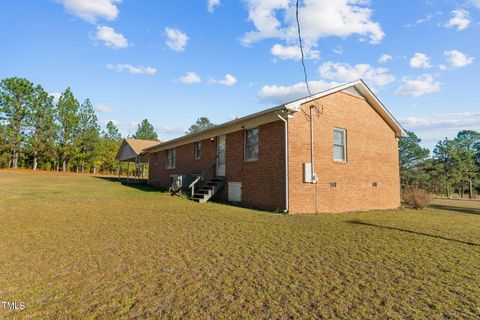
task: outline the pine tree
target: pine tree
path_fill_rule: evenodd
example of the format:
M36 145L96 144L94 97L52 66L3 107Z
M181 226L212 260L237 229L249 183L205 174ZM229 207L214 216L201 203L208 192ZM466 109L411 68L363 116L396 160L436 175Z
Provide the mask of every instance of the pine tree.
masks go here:
M191 125L187 131L184 133L188 134L191 134L196 133L215 126L215 124L210 121L207 117L201 117L194 123L196 124Z
M75 137L78 133L79 117L78 113L79 107L79 103L75 98L70 88L67 88L61 95L57 105L57 118L59 125L59 152L62 165L62 171L67 171L67 163L71 160L75 153L75 147L74 143Z
M77 157L81 164L81 172L84 174L86 163L90 169L94 164L94 160L96 155L100 134L100 128L98 124L98 120L93 107L89 99L86 99L80 107L79 114L79 123L78 134L76 143L78 147L79 152Z
M473 198L473 186L475 177L478 176L480 169L476 160L477 147L480 142L480 133L472 130L463 130L459 132L454 140L457 149L456 156L456 162L457 168L460 174L461 183L460 190L461 195L463 196L464 184L468 184L469 198Z
M423 169L423 165L429 154L429 150L420 146L421 139L416 136L412 131L407 132L408 136L400 139L399 144L399 156L400 172L401 182L403 186L408 186L414 184L418 187L418 183L422 180L428 179Z
M145 119L138 125L136 133L133 136L134 139L154 140L158 140L158 138L157 134L154 130L153 124L152 126L147 119Z
M18 167L19 156L25 136L24 131L28 124L29 112L31 108L34 89L33 83L25 79L15 77L3 79L0 83L0 111L5 119L6 123L5 132L5 145L11 156L11 167L15 169Z
M8 158L6 140L6 127L3 123L3 121L1 115L0 116L0 168L4 168L7 167L8 162Z
M121 142L122 139L121 134L120 134L118 129L113 122L114 121L109 121L106 126L107 130L107 131L105 134L106 138L111 141L116 142Z
M28 147L33 158L32 169L36 170L39 162L44 163L53 158L54 154L54 149L56 130L54 115L53 98L39 85L34 88L34 98L32 107L30 111L29 124Z
M434 150L434 158L438 164L438 170L441 170L442 174L441 177L445 188L446 196L449 197L451 193L451 187L457 184L459 179L458 169L456 165L456 150L454 141L447 138L446 137L443 141L439 141L436 146Z
M96 163L102 167L102 171L111 173L118 169L118 165L115 158L117 152L122 140L121 135L118 129L112 121L108 121L106 128L106 131L103 131L102 134L100 146L101 152L101 160Z

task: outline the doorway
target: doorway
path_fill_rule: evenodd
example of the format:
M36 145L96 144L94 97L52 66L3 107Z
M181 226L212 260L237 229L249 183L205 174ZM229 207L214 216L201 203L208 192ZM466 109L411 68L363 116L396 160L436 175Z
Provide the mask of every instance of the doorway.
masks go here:
M223 135L217 137L216 162L216 175L219 176L225 176L226 166L226 137L227 136Z

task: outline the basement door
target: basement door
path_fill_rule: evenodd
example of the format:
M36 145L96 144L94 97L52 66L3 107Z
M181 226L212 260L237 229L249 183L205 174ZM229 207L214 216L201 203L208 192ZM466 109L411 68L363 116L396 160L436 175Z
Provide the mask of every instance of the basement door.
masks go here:
M226 137L227 136L223 135L217 137L217 144L216 165L216 175L219 176L225 176L226 166Z

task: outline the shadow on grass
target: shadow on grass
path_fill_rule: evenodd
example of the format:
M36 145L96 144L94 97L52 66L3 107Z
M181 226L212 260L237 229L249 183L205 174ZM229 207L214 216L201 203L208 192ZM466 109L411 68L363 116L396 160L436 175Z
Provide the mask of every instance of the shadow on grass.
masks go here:
M433 204L428 207L441 210L452 211L454 211L462 213L471 214L480 215L480 209L478 208L471 208L446 205Z
M130 179L128 182L126 178L110 177L95 176L95 178L101 179L104 180L111 182L120 183L125 186L142 191L147 192L160 192L158 193L164 192L161 190L153 187L149 185L148 184L148 180L146 179Z
M393 227L381 225L365 222L363 222L359 220L351 220L346 222L353 224L374 227L391 230L399 231L407 233L436 238L449 241L465 244L473 246L480 246L480 244L472 242L455 239L442 236L411 230L395 227Z

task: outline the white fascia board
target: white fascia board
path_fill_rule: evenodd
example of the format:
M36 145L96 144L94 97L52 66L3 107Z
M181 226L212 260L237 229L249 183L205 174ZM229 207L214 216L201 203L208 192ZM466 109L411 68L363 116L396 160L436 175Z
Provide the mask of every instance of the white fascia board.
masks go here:
M332 88L313 95L308 97L303 98L286 104L285 105L286 108L291 111L296 112L300 111L301 105L322 97L335 93L356 85L362 83L361 79L356 81L352 82L351 82Z
M280 111L285 108L282 106L269 109L225 123L197 133L183 136L160 144L143 150L145 153L151 153L174 148L183 145L208 139L214 138L218 136L223 135L237 131L257 127L261 125L276 121L280 121L276 115Z
M339 92L351 87L355 87L359 92L367 101L381 116L394 130L397 137L406 137L407 133L400 124L393 116L383 104L362 80L357 80L333 88L308 97L303 98L289 103L285 104L286 109L291 111L296 112L300 111L302 105L309 102L322 97Z

